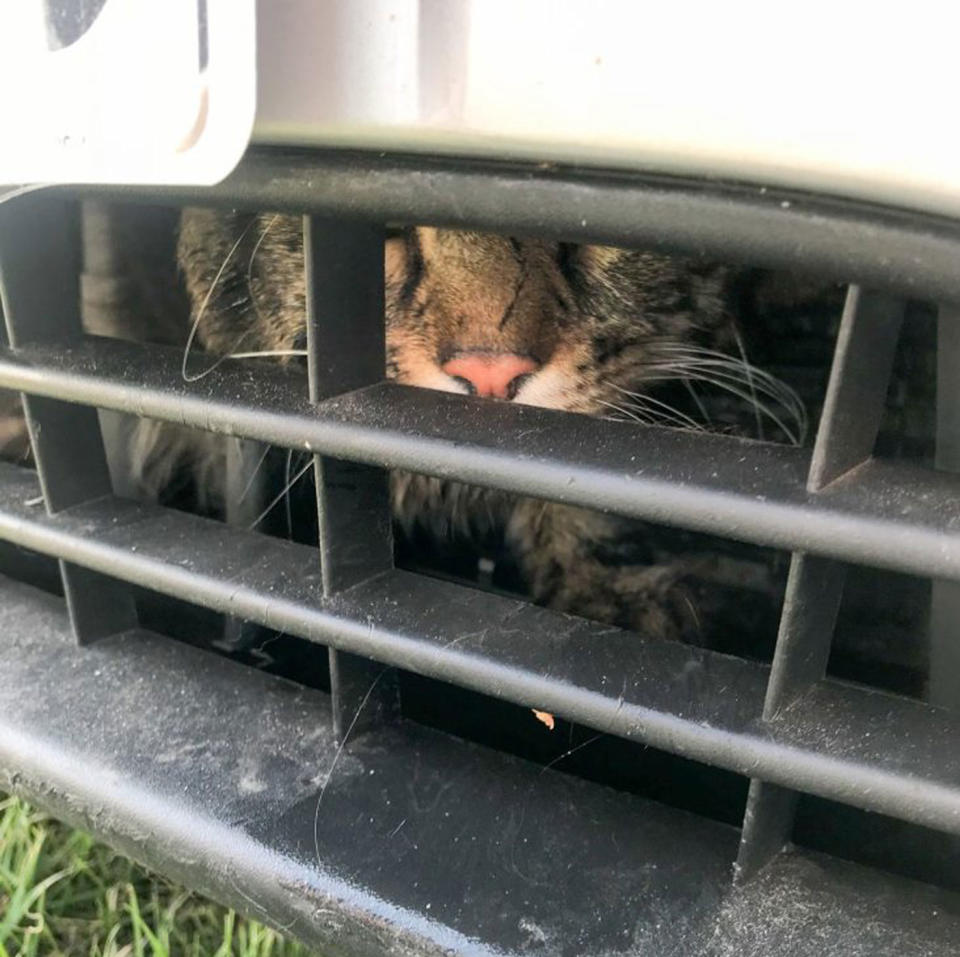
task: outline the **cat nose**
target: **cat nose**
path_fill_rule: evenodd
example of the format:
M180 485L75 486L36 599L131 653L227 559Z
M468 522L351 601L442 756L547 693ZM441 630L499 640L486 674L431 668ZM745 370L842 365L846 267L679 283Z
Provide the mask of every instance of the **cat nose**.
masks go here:
M523 377L537 371L539 364L530 358L512 354L473 353L456 356L442 365L443 372L452 377L463 381L469 386L472 394L502 399L513 399Z

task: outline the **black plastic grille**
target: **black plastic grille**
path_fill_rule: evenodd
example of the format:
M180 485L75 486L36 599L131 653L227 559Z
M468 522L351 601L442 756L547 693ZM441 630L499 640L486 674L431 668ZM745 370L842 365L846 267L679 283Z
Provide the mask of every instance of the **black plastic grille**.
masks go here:
M393 666L561 716L594 729L748 776L752 782L736 860L737 892L723 904L724 868L703 849L704 870L718 899L687 905L704 913L655 936L663 953L711 940L715 953L761 953L775 938L720 936L706 915L759 927L781 881L812 888L819 878L783 876L786 857L799 791L960 835L960 720L954 712L824 677L848 562L948 580L960 578L960 482L951 474L873 457L907 296L956 297L960 228L811 198L634 178L335 156L254 156L232 179L210 191L143 193L141 197L303 211L308 267L308 394L297 370L222 365L194 383L182 381L180 351L81 336L70 200L35 196L0 207L0 265L10 346L0 353L0 386L23 392L45 510L38 507L37 474L13 465L0 465L0 538L60 560L72 628L80 643L136 628L132 584L330 647L332 733L340 741L348 731L392 735L398 700ZM627 244L645 243L695 254L822 269L852 282L847 298L814 451L738 439L574 417L548 410L467 400L383 383L382 223L396 218ZM496 595L394 569L385 473L397 467L791 550L789 579L772 666L620 631ZM196 516L116 498L111 491L96 408L157 418L315 454L320 551ZM603 932L573 940L568 929L526 941L535 952L613 953ZM515 950L526 940L472 925L473 939ZM782 929L797 954L814 938ZM842 923L844 893L825 878ZM267 916L283 924L285 911L276 904ZM447 941L451 950L470 953L472 945ZM678 907L684 892L663 892Z

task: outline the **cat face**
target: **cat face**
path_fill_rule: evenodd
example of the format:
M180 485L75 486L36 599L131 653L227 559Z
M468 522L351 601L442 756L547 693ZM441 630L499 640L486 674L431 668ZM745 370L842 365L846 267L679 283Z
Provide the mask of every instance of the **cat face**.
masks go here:
M582 246L421 227L386 242L386 293L388 376L402 383L453 392L478 394L532 405L591 414L605 414L626 402L625 395L643 387L644 371L663 364L665 347L697 339L713 341L723 328L723 273L718 269L694 270L682 262L662 256L597 246Z
M385 245L387 377L408 385L484 396L562 410L646 421L656 419L653 406L638 408L636 395L671 376L681 359L689 371L693 348L716 347L731 328L724 308L725 271L653 253L418 227L388 240ZM245 217L206 210L187 210L182 222L178 255L194 305L206 303L198 327L198 342L217 353L301 350L305 343L305 291L301 219L284 216Z

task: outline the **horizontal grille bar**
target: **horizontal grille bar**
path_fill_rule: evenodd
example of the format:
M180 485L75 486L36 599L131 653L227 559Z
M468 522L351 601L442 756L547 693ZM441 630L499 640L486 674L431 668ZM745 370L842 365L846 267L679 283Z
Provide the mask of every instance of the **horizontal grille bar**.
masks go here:
M33 347L0 351L0 386L381 466L410 470L712 533L755 543L833 556L848 561L941 578L960 578L960 480L956 476L882 461L869 461L821 492L806 491L807 453L785 446L590 418L507 403L493 403L385 383L311 406L302 374L290 368L225 364L193 384L182 381L179 350L92 339L77 348Z
M336 595L324 598L314 549L251 533L184 513L107 498L48 517L30 504L38 489L32 472L0 465L0 537L137 584L274 628L533 707L549 710L584 724L715 765L944 830L960 832L960 763L954 744L960 731L960 719L939 709L830 681L822 682L784 714L764 723L760 718L768 667L672 642L657 641L476 590L401 572L388 572Z
M960 300L960 227L951 220L786 190L649 175L517 164L330 151L253 150L220 185L198 188L70 187L69 195L114 197L123 200L237 207L255 211L285 211L489 230L494 232L662 249L715 259L793 269L802 266L824 276L951 301Z

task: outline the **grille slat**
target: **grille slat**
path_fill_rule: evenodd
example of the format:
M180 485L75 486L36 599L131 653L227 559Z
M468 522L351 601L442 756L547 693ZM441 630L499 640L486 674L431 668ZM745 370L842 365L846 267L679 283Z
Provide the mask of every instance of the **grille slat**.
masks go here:
M912 295L919 291L937 300L960 301L960 281L955 264L960 260L960 228L954 220L797 191L731 183L695 181L649 174L509 163L317 150L264 149L250 151L238 168L220 184L202 188L85 187L79 194L130 201L323 214L377 222L424 223L511 234L657 249L725 261L793 270L800 266L817 274ZM66 195L78 195L78 189L62 188Z
M808 489L817 493L870 458L873 453L882 419L906 302L851 286L848 291L836 344L829 382L808 476Z
M310 405L301 376L291 370L222 366L196 384L181 381L179 351L152 346L149 350L126 343L98 339L74 348L33 347L0 353L0 386L157 418L380 466L403 468L684 527L761 544L806 551L914 574L960 578L960 477L893 462L871 460L815 495L805 490L809 456L800 449L718 435L704 435L596 419L385 384Z

